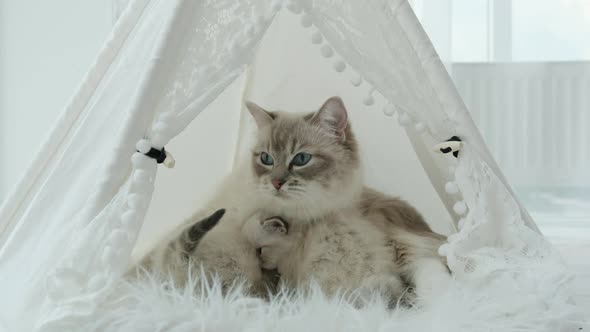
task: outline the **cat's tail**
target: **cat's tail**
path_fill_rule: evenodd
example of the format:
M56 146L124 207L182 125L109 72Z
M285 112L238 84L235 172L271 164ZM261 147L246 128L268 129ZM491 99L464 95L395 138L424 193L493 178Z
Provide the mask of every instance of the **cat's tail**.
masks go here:
M446 263L446 257L439 255L438 250L440 246L446 242L446 237L434 232L416 232L398 228L397 230L391 233L391 235L399 246L403 248L408 260L412 260L424 258L433 258L438 259Z
M224 215L226 211L225 209L219 209L210 215L185 228L179 236L171 241L157 247L145 256L136 266L132 266L126 275L131 275L135 273L138 268L145 270L153 270L151 269L163 270L163 266L167 263L173 262L180 257L168 257L171 255L177 256L182 255L188 255L195 250L200 241L209 231L215 227Z
M205 218L199 221L188 228L184 231L181 237L181 247L185 252L189 253L195 250L197 246L200 241L212 228L216 226L227 210L223 209L219 209L212 214Z

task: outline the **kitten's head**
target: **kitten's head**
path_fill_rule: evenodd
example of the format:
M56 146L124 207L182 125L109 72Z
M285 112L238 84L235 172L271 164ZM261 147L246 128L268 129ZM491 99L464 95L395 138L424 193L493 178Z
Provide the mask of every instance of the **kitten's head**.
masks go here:
M258 138L252 156L252 167L256 187L264 200L265 208L294 218L314 219L349 205L360 190L362 182L357 144L349 124L346 109L340 97L332 97L323 104L318 111L311 113L270 112L251 102L247 102L247 107L254 118L258 127Z

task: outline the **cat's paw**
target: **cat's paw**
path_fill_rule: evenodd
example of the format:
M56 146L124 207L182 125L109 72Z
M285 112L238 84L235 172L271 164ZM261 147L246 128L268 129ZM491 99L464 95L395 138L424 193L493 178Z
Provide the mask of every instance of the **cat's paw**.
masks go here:
M439 296L440 296L446 292L451 284L452 278L448 271L447 266L439 259L425 258L415 262L416 266L414 272L413 281L415 288L416 297L422 302L428 302Z
M359 297L357 300L357 304L364 303L370 303L375 297L379 297L388 303L389 307L394 308L405 291L405 288L400 277L396 275L379 274L366 278L361 284L358 290Z
M277 268L278 257L273 247L265 246L267 247L264 247L258 248L258 254L261 268L268 270L272 270Z
M268 233L272 234L281 235L279 236L287 235L288 229L288 225L285 221L278 217L274 217L261 221L261 226L264 231Z

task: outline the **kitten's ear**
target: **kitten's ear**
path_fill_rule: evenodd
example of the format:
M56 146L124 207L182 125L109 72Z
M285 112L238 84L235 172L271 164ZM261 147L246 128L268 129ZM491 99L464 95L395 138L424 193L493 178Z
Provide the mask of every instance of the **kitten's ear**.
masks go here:
M328 129L335 131L337 135L343 139L345 138L345 133L348 123L348 118L347 111L341 98L336 96L328 99L314 115L312 119Z
M246 101L245 104L250 113L253 117L256 122L258 128L262 128L271 124L274 118L271 114L258 105L250 101Z

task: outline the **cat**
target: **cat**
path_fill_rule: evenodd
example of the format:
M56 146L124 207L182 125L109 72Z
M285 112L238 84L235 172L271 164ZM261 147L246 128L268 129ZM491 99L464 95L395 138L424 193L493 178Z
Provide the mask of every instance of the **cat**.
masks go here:
M252 244L244 241L241 232L233 233L232 230L239 230L239 228L227 227L222 231L224 223L219 223L222 218L228 216L226 209L219 209L211 214L194 222L196 215L191 218L189 224L182 227L175 232L163 244L155 248L127 272L126 277L130 279L136 278L145 271L162 274L164 278L171 279L176 287L186 286L190 277L202 278L201 271L210 272L204 277L215 277L220 281L224 292L242 283L247 294L259 297L267 298L278 285L278 275L276 271L260 269L256 254L256 250ZM205 211L199 211L198 215L203 215ZM232 222L224 224L231 226ZM212 230L221 230L217 233ZM206 242L204 246L201 242Z
M253 235L259 231L248 221L257 220L257 224L271 216L283 216L293 228L290 237L303 234L310 234L308 225L314 225L317 231L313 235L323 234L333 240L336 250L348 250L350 261L346 264L356 276L354 284L343 278L330 281L336 275L327 264L317 263L327 276L323 287L329 293L339 288L353 288L358 287L387 289L395 298L402 289L401 276L418 283L421 277L444 269L444 264L436 254L436 249L445 239L432 232L418 212L406 203L363 186L362 169L358 152L358 145L348 122L346 110L340 98L335 97L327 100L319 111L303 115L285 112L268 112L252 103L246 103L258 126L258 143L249 161L235 169L219 187L217 194L172 237L170 242L156 248L141 264L159 270L171 270L180 283L185 282L188 267L202 264L207 271L214 271L227 289L239 278L247 280L253 294L264 296L276 286L276 274L261 267L274 268L265 262L265 256L279 254L281 246L291 242L282 240L272 245L260 245L261 238ZM183 243L192 225L216 209L227 207L223 220L187 250ZM354 251L361 246L367 249L363 254ZM310 269L304 274L313 275L314 270ZM277 238L274 230L269 238ZM416 264L424 260L429 264ZM400 273L400 265L406 268Z
M184 267L191 257L202 238L212 229L217 225L225 213L225 209L219 209L212 214L183 229L181 233L175 237L174 241L167 241L165 246L156 250L150 255L144 257L140 264L145 269L152 270L176 272L178 271L184 274ZM181 279L174 272L172 276L176 283Z
M133 264L125 276L131 279L136 278L145 271L161 275L165 278L171 278L177 288L188 284L189 278L213 277L220 282L224 293L240 284L247 295L262 298L268 298L275 291L278 284L278 276L276 271L262 269L256 247L253 243L249 242L242 229L245 223L259 208L255 198L255 193L248 165L237 167L223 178L216 190L201 208L163 238L135 264ZM217 215L219 220L213 227L207 228L204 233L194 230L204 228L200 225L203 221Z
M349 123L346 109L340 97L331 97L316 112L305 114L267 111L250 101L246 105L256 121L258 129L258 140L253 153L252 168L262 209L247 222L245 229L248 239L259 247L263 268L277 268L282 280L295 288L304 285L314 278L326 292L332 293L341 288L376 290L398 300L403 290L404 282L413 285L417 294L423 298L447 283L449 275L444 259L437 254L437 249L445 240L444 236L434 233L418 212L407 203L364 186L358 145Z

